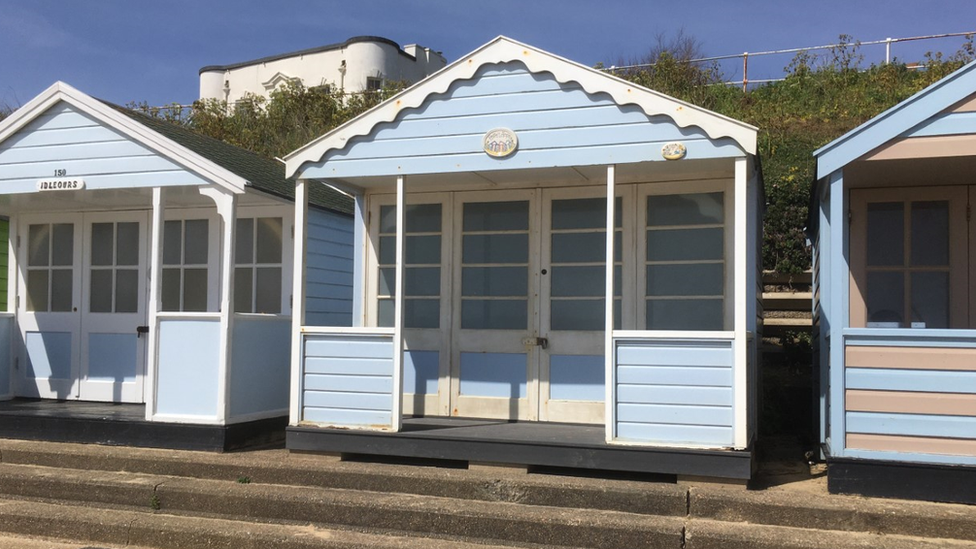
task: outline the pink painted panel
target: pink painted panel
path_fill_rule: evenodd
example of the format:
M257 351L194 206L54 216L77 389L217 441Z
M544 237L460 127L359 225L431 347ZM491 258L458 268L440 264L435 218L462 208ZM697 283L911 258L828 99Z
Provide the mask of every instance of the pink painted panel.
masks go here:
M846 390L846 411L873 412L966 416L976 416L976 394L958 394L861 390Z
M916 437L885 435L859 434L848 434L846 438L847 448L851 449L913 453L970 456L976 456L976 439L952 439L929 437Z
M916 347L884 347L862 346L846 346L846 366L860 368L908 369L923 370L937 370L976 371L976 349Z

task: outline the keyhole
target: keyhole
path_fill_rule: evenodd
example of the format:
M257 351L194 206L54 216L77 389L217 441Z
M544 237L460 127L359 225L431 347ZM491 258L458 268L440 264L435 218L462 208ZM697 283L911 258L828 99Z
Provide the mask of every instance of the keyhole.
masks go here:
M548 269L542 269L541 272L542 275L546 275L548 271L546 270Z

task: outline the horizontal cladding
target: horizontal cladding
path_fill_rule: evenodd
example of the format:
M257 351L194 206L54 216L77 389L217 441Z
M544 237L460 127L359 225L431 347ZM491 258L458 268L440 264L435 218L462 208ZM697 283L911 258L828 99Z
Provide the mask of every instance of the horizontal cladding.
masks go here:
M976 439L959 439L932 437L860 434L847 434L847 447L851 449L860 450L922 454L966 456L976 456Z
M976 348L905 347L885 346L849 346L845 349L846 357L846 367L851 368L911 369L922 370L943 370L976 371Z
M733 443L733 357L732 342L728 340L709 340L695 341L681 340L647 341L617 340L616 345L616 439L625 441L702 446L730 447Z
M202 178L188 172L179 165L101 124L92 118L63 103L59 103L43 115L34 120L0 145L0 193L35 192L37 179L52 178L56 170L63 170L67 177L85 178L87 188L100 189L178 185L198 185L206 183Z
M878 413L868 412L847 412L846 416L847 428L847 433L911 436L923 436L968 439L976 438L976 417L947 416L937 415L905 414Z
M393 342L390 336L345 334L341 335L305 335L303 366L303 419L310 422L349 427L385 427L391 425L393 401Z
M310 325L323 325L350 326L352 322L353 268L353 219L328 212L310 209L306 250L306 265L311 267L306 270L306 323Z
M928 393L916 392L894 391L848 390L846 394L846 410L851 411L943 415L976 416L976 394Z
M923 137L947 135L973 134L976 126L976 112L955 112L951 113L946 113L932 118L903 134L902 137Z
M947 393L976 393L976 372L915 370L882 369L874 368L846 368L846 389L855 389L891 391L909 391Z

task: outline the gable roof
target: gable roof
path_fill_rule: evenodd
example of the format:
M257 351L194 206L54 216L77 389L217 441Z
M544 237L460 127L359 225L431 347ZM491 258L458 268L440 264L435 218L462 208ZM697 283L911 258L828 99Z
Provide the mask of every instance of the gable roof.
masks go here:
M295 197L294 181L285 179L282 164L251 152L135 111L93 98L62 82L57 82L1 122L0 123L0 144L60 102L64 102L133 140L226 190L238 194L243 193L246 187L291 200ZM352 202L350 198L328 187L316 185L310 194L310 201L317 206L345 213L352 213Z
M521 61L532 73L549 72L559 83L576 82L588 93L606 93L619 105L631 104L640 107L647 116L667 115L680 127L694 126L700 128L712 139L727 137L732 139L749 154L756 154L756 127L673 98L606 73L563 58L503 36L499 36L471 53L359 116L323 135L285 156L286 174L290 177L298 173L304 164L319 161L330 151L343 148L354 137L368 135L379 123L392 122L405 109L419 108L431 95L446 93L454 82L473 78L479 69L485 65Z
M904 133L976 92L976 61L973 61L927 87L817 150L813 154L817 161L817 178L821 179Z

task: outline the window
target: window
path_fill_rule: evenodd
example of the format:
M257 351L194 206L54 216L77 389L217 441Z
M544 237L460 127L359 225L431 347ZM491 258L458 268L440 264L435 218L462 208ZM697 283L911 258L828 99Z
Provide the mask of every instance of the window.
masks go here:
M208 311L208 302L209 222L205 218L191 220L169 220L164 223L161 289L161 305L163 311L198 312Z
M70 312L73 307L74 224L69 223L62 224L31 224L28 229L28 250L26 283L27 297L26 307L28 311L49 312Z
M404 328L438 328L440 323L440 298L442 219L442 204L420 204L406 206L404 289ZM393 327L395 310L396 220L396 207L391 205L380 207L379 248L379 270L377 294L377 325L381 327Z
M933 188L867 189L854 190L851 194L851 256L854 279L851 294L851 325L855 327L928 329L966 327L967 301L966 202L966 188Z
M649 195L646 202L645 307L646 330L721 330L726 328L726 318L725 205L723 191L691 194Z
M139 222L102 222L91 224L91 246L89 280L90 287L89 302L89 313L130 313L138 311L139 261Z
M236 234L234 294L234 310L239 313L251 313L280 314L282 309L283 229L283 220L279 217L261 217L259 218L242 218L237 220Z
M378 77L367 77L366 84L366 91L380 91L383 86L383 79Z

